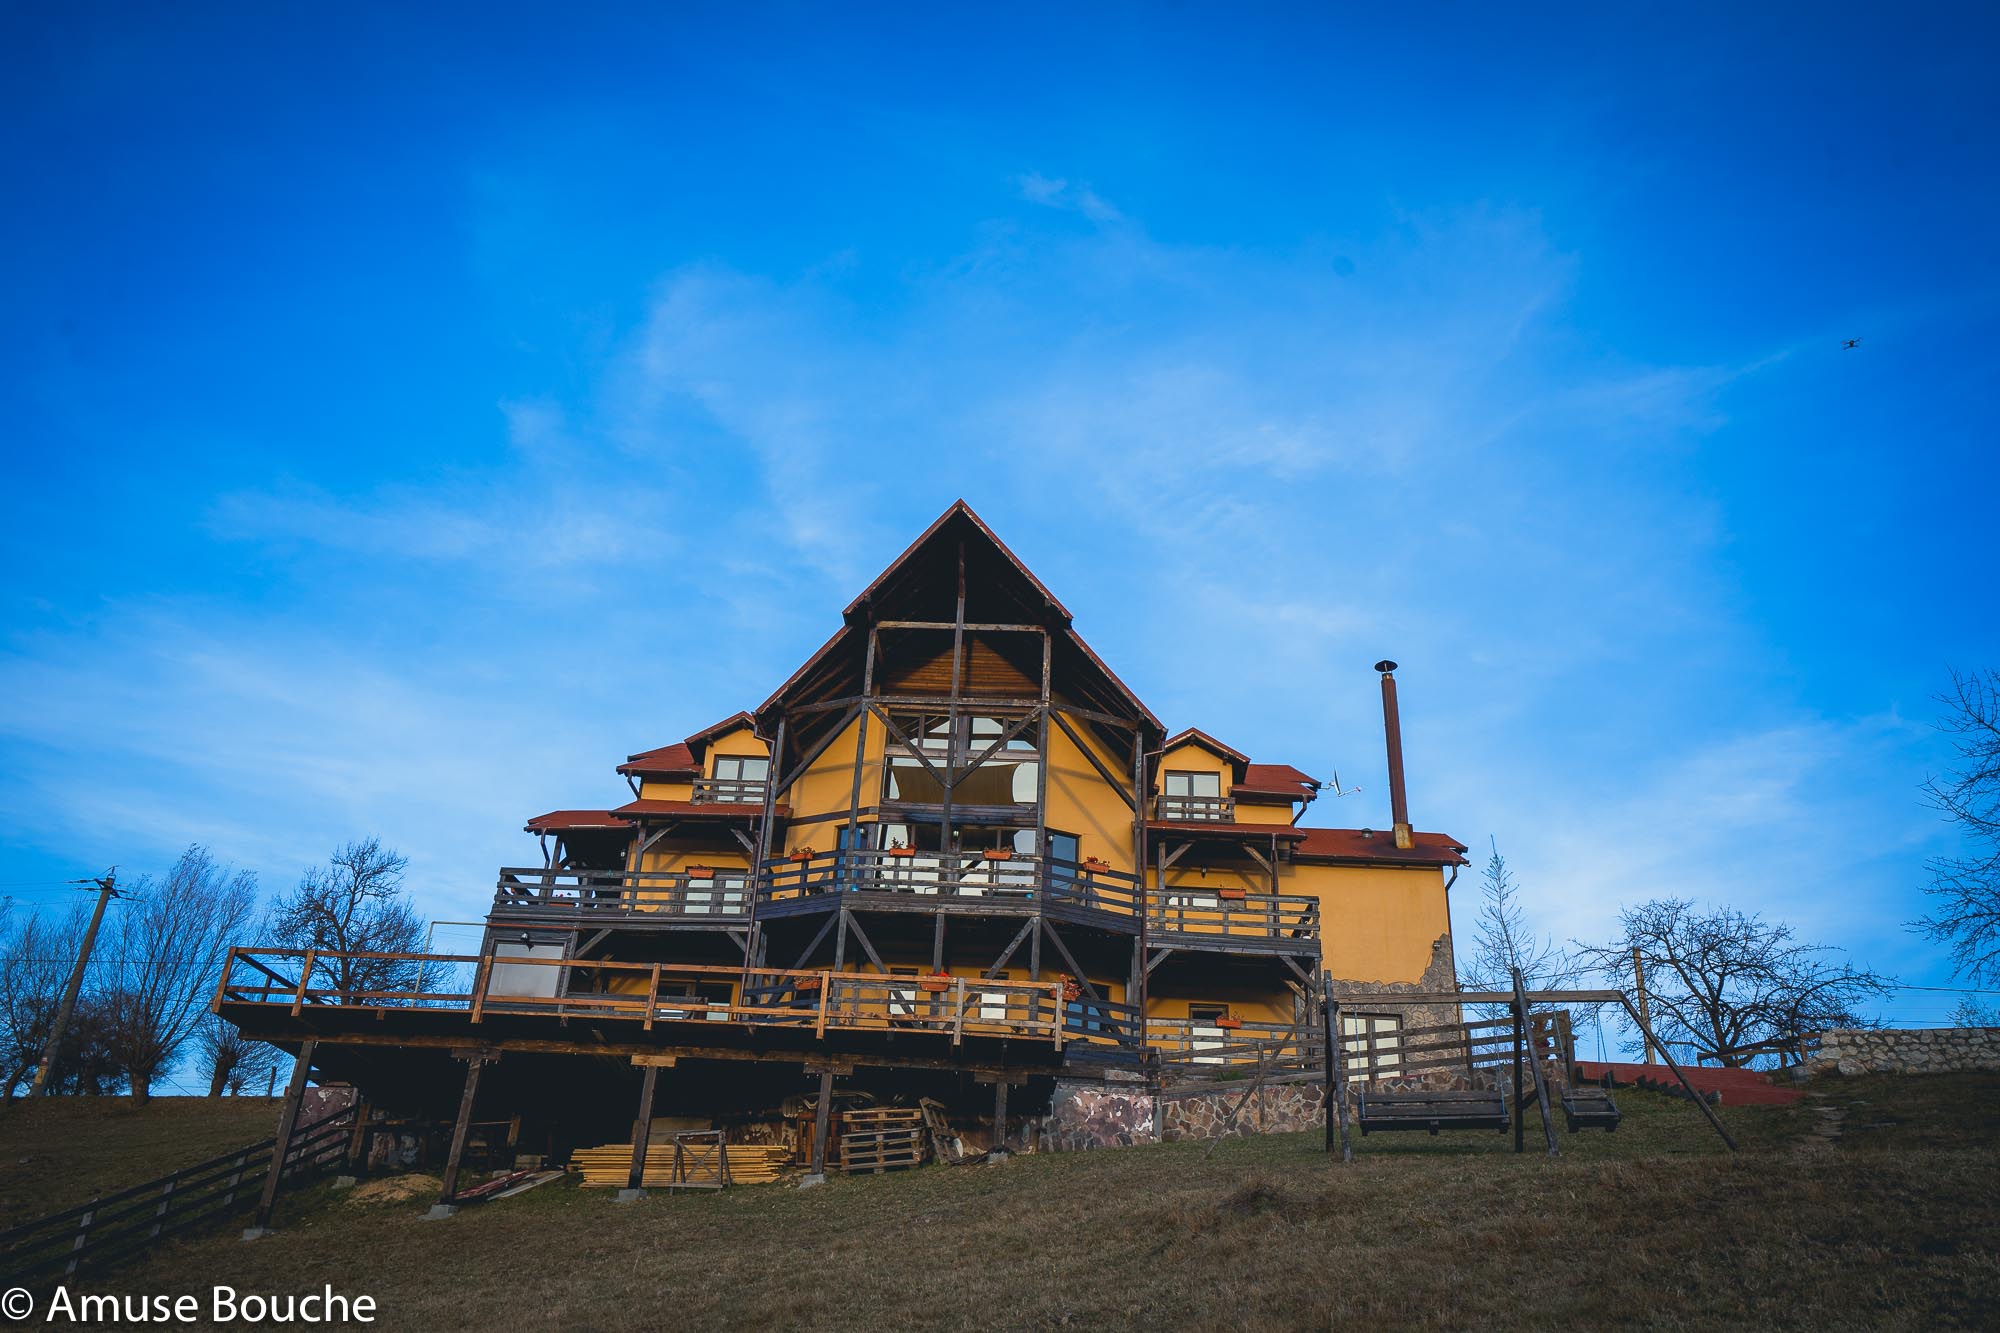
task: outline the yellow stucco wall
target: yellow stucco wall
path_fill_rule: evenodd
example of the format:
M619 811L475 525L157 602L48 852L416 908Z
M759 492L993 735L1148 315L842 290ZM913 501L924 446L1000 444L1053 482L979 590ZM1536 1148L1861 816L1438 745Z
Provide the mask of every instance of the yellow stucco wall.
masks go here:
M710 740L704 759L703 773L708 776L713 776L715 769L715 759L719 756L740 756L769 757L769 745L757 736L747 723L731 731Z
M834 849L838 839L836 823L798 823L800 817L847 812L850 807L856 746L862 722L857 717L826 747L781 799L791 808L792 822L787 826L785 852L807 847L823 852ZM885 731L878 719L868 718L860 803L864 808L878 804Z
M1051 829L1079 836L1079 857L1104 859L1117 871L1132 873L1134 812L1115 790L1110 789L1083 753L1060 727L1050 728L1046 823ZM1108 770L1119 775L1132 769L1131 755L1117 756L1101 745L1085 726L1074 726Z
M1284 891L1311 895L1320 899L1323 966L1337 980L1407 983L1419 982L1431 962L1433 943L1449 929L1445 874L1436 868L1297 865Z

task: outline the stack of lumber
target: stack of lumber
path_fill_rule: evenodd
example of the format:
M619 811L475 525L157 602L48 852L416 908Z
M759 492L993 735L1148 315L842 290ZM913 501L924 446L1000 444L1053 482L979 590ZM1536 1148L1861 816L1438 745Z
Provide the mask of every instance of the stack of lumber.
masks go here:
M649 1142L643 1178L643 1186L659 1188L688 1184L716 1185L717 1165L712 1144L688 1144L683 1147L683 1161L687 1179L674 1179L674 1143ZM731 1144L726 1146L730 1184L772 1183L789 1163L791 1151L782 1145ZM625 1187L633 1154L630 1142L575 1149L571 1155L571 1167L581 1173L586 1187L608 1186Z
M925 1157L925 1131L923 1111L919 1108L886 1107L846 1112L843 1116L840 1143L841 1168L848 1173L879 1172L920 1166Z

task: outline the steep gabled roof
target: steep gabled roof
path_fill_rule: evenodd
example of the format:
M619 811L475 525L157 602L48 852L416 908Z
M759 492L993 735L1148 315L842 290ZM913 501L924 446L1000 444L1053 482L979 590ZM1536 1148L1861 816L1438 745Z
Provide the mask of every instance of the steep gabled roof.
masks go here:
M1053 636L1052 669L1060 694L1074 695L1070 702L1111 715L1129 717L1139 724L1149 750L1165 731L1155 716L1072 628L1070 613L962 499L955 502L861 591L843 612L843 625L755 711L759 733L770 736L783 705L843 698L860 693L869 627L902 620L938 624L955 619L958 588L958 551L963 548L969 623L1045 626ZM837 726L838 715L828 712L802 723L799 730ZM991 637L995 645L1010 637L996 630ZM796 748L805 748L811 738L795 736ZM883 635L907 632L885 627Z
M1247 756L1197 728L1187 728L1163 742L1163 752L1169 752L1185 744L1194 744L1225 760L1231 765L1234 781L1242 778L1249 763Z

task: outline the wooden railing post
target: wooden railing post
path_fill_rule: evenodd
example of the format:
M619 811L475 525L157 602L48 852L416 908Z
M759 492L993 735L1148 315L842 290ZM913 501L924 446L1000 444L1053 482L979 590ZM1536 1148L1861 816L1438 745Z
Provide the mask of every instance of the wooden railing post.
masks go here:
M657 1011L662 965L656 962L651 968L646 1015L643 1025L644 1030L653 1030ZM637 1189L637 1184L630 1187Z
M219 1014L232 974L237 952L238 946L230 946L221 969L216 992L210 1006L211 1013Z
M494 963L495 954L483 954L476 968L470 1010L470 1022L476 1024L483 1020L483 1007Z
M294 996L291 1014L296 1017L301 1013L310 979L316 951L309 948L304 953L300 975Z
M957 977L955 989L955 1005L952 1035L953 1046L961 1045L966 1004L966 993L965 978Z

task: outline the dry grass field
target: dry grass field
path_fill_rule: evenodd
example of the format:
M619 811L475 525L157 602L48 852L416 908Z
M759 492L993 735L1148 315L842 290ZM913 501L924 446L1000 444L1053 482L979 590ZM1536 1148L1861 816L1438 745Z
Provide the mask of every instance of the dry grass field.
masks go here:
M199 1292L218 1281L248 1292L340 1291L375 1296L386 1329L671 1329L1420 1328L1737 1327L1834 1328L1994 1327L2000 1312L2000 1076L1950 1075L1930 1078L1829 1080L1799 1108L1724 1108L1745 1151L1725 1153L1690 1105L1650 1093L1620 1092L1628 1120L1617 1133L1562 1136L1563 1157L1513 1156L1501 1135L1368 1137L1350 1167L1320 1153L1317 1135L1230 1140L1205 1160L1203 1144L1016 1159L1008 1164L836 1180L820 1189L742 1188L720 1196L653 1196L630 1206L564 1181L433 1224L419 1221L427 1200L363 1204L321 1185L286 1202L277 1235L245 1245L231 1232L169 1246L146 1264L88 1284L88 1290Z

